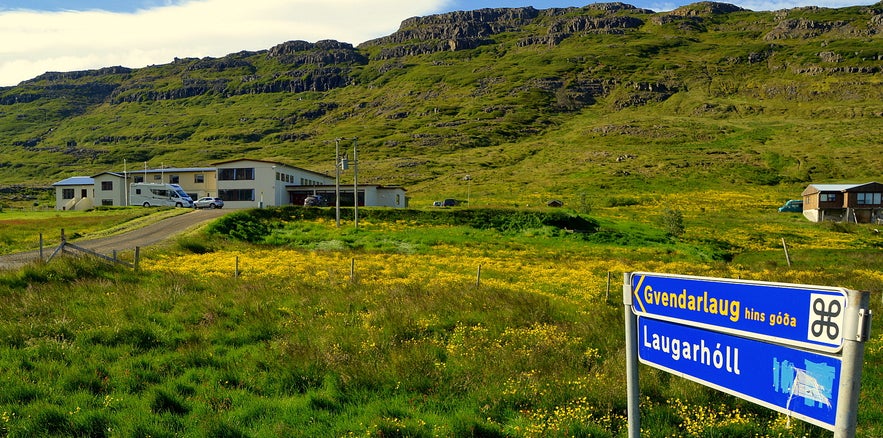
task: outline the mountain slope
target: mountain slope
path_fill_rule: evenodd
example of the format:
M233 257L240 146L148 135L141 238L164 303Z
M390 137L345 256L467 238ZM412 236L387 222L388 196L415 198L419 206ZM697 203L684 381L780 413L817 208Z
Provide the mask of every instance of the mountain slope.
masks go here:
M236 157L274 159L324 172L333 172L333 139L358 137L361 182L405 185L419 198L463 189L465 174L481 184L487 199L512 200L529 193L572 195L599 188L615 191L665 187L697 188L741 184L766 186L801 185L808 181L880 179L879 140L883 127L883 4L836 9L806 8L772 12L751 12L726 4L702 2L661 14L614 2L563 9L487 9L407 19L396 33L356 46L335 41L290 41L264 51L235 53L221 58L185 59L139 69L112 67L93 71L45 74L0 92L0 183L48 184L67 176L122 169L124 159L131 166L193 166Z

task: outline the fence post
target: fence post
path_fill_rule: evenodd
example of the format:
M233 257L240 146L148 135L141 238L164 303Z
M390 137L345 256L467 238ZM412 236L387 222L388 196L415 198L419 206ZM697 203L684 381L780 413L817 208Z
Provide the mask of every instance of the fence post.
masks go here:
M238 278L239 276L239 256L236 256L235 259L235 263L234 278Z
M140 267L140 247L136 246L135 249L133 265L135 271L138 271Z
M607 301L609 301L609 296L611 281L611 273L609 270L607 273L607 285L605 299Z
M481 264L479 264L477 270L476 288L480 287L481 277Z
M781 239L784 250L785 255L788 266L790 267L792 266L786 243L784 238Z

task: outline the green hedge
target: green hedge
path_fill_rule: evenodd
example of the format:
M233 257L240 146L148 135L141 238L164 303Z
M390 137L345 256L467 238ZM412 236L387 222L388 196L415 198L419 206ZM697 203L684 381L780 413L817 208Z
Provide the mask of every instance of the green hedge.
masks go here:
M518 232L546 227L584 233L592 233L598 230L598 224L595 220L561 210L547 211L540 211L508 209L451 209L429 210L407 209L377 209L367 208L358 210L360 218L376 222L387 222L406 221L419 224L467 226L478 229L493 229L503 232ZM229 214L212 223L209 228L210 233L254 243L262 241L277 223L298 220L334 219L336 215L334 208L323 208L292 206L285 207L245 210ZM353 209L340 209L341 218L348 221L353 219Z

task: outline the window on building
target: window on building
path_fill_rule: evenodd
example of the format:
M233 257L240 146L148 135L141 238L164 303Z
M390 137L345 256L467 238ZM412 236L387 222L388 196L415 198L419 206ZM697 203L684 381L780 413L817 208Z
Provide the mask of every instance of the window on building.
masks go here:
M170 183L173 184L179 184L179 179L180 179L178 175L171 175L170 178Z
M75 189L71 188L66 188L68 189L62 189L62 199L73 199L74 197Z
M137 183L143 183L144 181L144 177L142 176L134 176L134 182Z
M113 190L113 182L111 181L102 181L101 184L101 190L104 191L109 191Z
M837 199L837 195L834 193L822 193L820 196L820 202L835 202Z
M205 183L204 182L204 175L202 174L195 174L194 177L194 183L199 184Z
M254 180L254 168L231 168L227 169L219 169L219 180L225 181L240 180Z
M879 193L857 193L857 203L860 205L874 205L881 204L881 197L883 197L883 194Z
M219 196L222 200L227 201L255 201L254 189L229 189L227 190L219 190Z
M114 204L114 203L113 199L102 199L101 201L101 205L104 206L113 206Z
M153 174L153 179L156 181L161 181L162 179L162 174L155 174L154 176Z

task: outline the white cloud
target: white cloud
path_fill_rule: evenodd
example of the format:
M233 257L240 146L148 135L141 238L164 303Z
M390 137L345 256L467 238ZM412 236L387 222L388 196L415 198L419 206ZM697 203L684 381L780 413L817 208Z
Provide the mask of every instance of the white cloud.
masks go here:
M134 68L171 62L174 57L216 57L243 50L261 50L289 40L313 41L331 39L356 44L394 32L402 20L414 16L436 13L446 0L255 0L199 0L126 14L97 11L75 12L49 12L15 11L0 13L0 74L0 86L14 85L48 71L71 71L121 65Z

